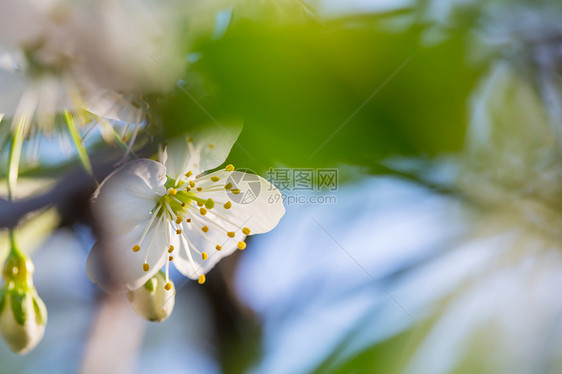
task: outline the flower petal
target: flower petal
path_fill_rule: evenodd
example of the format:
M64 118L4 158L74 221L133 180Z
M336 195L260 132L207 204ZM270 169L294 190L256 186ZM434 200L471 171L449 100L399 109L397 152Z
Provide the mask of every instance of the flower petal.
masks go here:
M232 187L229 191L221 187L218 191L206 192L199 192L195 195L205 199L212 198L216 206L208 212L214 216L220 224L232 231L242 230L245 226L250 229L250 234L256 234L268 232L276 226L284 214L285 210L280 192L272 183L257 175L238 171L222 173L221 179L214 184L220 186L232 182ZM232 206L225 210L224 203L230 201ZM239 189L240 193L234 195L233 190ZM209 182L200 185L211 186Z
M137 245L148 224L147 220L128 233L103 238L107 248L102 248L99 242L91 249L87 263L87 274L89 279L107 291L109 287L109 282L102 274L101 268L107 269L117 284L125 284L131 291L141 286L157 272L165 263L167 259L167 247L163 226L154 222L148 231L143 242L140 246L141 250L137 252L132 251L133 246ZM143 270L144 259L150 267L148 271Z
M186 136L172 140L167 147L167 159L165 163L168 175L175 179L191 170L195 176L202 171L210 170L222 164L226 159L232 147L236 141L242 129L242 124L228 125L214 125L214 124L199 130L192 130Z
M130 162L113 172L102 182L93 195L92 200L93 211L96 217L103 225L104 231L121 234L129 231L142 222L150 218L150 212L154 207L159 197L165 194L165 190L166 174L164 165L148 159L139 159Z

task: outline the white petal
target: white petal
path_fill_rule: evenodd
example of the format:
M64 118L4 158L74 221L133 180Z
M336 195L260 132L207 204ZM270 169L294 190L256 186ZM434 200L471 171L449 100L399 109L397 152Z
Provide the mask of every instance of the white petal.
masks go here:
M132 247L138 243L149 221L145 221L127 234L115 235L104 238L104 242L107 246L104 253L99 241L91 250L87 262L87 275L92 282L97 284L104 290L108 289L107 279L103 278L100 266L111 272L117 284L125 284L129 289L134 290L141 286L157 272L167 261L167 252L168 246L162 224L157 230L157 222L153 223L141 245L141 251L133 252ZM148 272L143 270L145 258L150 267ZM149 248L148 257L146 254Z
M233 183L233 189L239 188L241 192L235 196L230 190L228 191L221 189L215 192L199 192L195 195L204 199L211 198L215 201L215 207L208 213L212 215L215 213L227 219L228 221L218 218L219 222L233 232L246 226L251 230L250 234L256 234L268 232L276 226L285 212L281 194L273 184L258 175L236 171L229 173L225 172L219 181L212 184L220 186L229 183ZM232 205L230 209L224 209L223 204L228 201L231 201Z
M177 269L185 276L195 280L199 278L200 275L205 274L209 271L223 258L238 250L237 245L239 241L244 241L245 237L239 230L233 238L228 237L224 231L222 231L208 223L209 230L206 234L201 231L202 224L197 222L193 217L191 223L183 223L184 231L189 241L182 237L179 237L177 249L173 253L174 258L173 262ZM199 252L206 252L208 256L207 260L202 260L202 256ZM220 251L216 249L217 244L223 248Z
M132 96L119 93L115 91L93 86L88 92L84 93L83 103L82 107L88 111L98 116L121 121L132 124L141 124L145 111L143 107L135 101Z
M214 169L225 161L232 147L236 141L242 129L242 124L232 125L223 125L211 124L203 129L191 131L183 137L172 140L167 147L167 156L166 167L169 177L176 178L191 170L195 176L202 171Z
M165 192L164 184L166 180L165 169L161 163L146 159L139 159L130 162L110 174L100 185L95 192L92 199L93 210L96 217L103 225L104 231L115 233L125 233L150 217L150 211L154 208L157 201Z

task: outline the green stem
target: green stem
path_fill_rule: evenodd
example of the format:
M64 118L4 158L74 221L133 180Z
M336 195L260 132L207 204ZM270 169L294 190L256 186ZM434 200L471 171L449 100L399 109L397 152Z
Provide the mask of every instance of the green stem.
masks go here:
M9 232L10 238L10 252L9 257L24 258L25 254L20 250L16 243L15 236L15 229L11 228L10 228Z

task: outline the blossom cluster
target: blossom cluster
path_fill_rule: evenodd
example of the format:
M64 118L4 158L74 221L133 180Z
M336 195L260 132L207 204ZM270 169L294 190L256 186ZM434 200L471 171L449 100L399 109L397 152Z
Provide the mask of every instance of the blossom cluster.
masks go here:
M37 148L43 139L56 137L74 144L80 162L89 173L94 174L84 139L94 129L99 129L102 139L122 146L124 154L116 169L99 184L91 199L91 207L99 229L98 238L89 255L86 270L89 278L106 291L126 291L132 309L144 319L163 322L173 310L176 290L170 275L170 263L181 273L203 285L207 273L224 257L246 248L246 237L273 230L285 212L282 201L272 202L271 197L280 191L258 175L237 170L231 164L223 165L242 128L219 126L194 130L161 146L157 158L137 158L133 148L138 134L150 125L154 115L146 97L156 95L163 101L187 67L188 34L195 33L203 20L223 5L224 1L198 2L131 0L118 1L7 0L0 3L0 156L7 154L8 201L13 201L24 147ZM33 262L18 246L12 228L10 252L4 264L4 284L0 292L0 333L13 351L21 354L32 350L42 338L47 321L46 309L33 284ZM148 136L148 141L155 142L160 139ZM192 26L188 33L184 28L186 23Z

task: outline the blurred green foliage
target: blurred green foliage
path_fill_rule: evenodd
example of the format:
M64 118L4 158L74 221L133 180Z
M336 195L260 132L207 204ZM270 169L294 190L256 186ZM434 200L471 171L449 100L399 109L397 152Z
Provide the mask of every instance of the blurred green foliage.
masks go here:
M271 166L282 165L293 167L321 167L348 164L366 166L376 172L376 162L390 155L433 155L461 150L467 122L467 96L475 84L479 71L478 67L468 66L466 62L465 34L459 30L446 41L434 46L423 46L420 42L423 27L413 27L403 32L392 31L379 25L379 18L362 16L351 28L340 22L273 26L244 21L232 24L223 38L201 43L198 48L201 58L191 66L185 88L207 110L208 115L180 88L163 107L163 123L169 137L187 131L193 124L211 122L209 114L219 122L233 117L245 119L245 129L238 140L242 147L234 147L230 157L238 164L262 172ZM197 82L205 82L206 91L202 92ZM372 99L362 105L373 94Z

